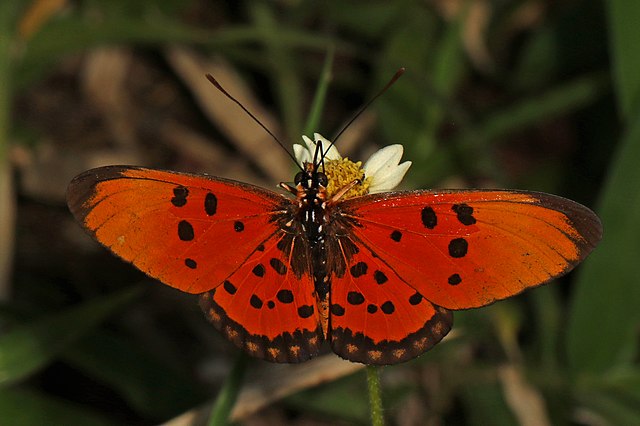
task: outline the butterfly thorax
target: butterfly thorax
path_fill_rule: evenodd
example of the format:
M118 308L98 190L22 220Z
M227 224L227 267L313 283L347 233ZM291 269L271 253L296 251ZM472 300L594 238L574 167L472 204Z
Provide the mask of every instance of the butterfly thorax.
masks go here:
M326 334L328 323L329 294L330 290L330 272L327 268L326 233L326 225L329 220L327 212L327 177L322 173L318 171L314 164L307 163L304 171L297 174L295 178L297 204L297 221L301 227L308 244L311 271L323 330Z

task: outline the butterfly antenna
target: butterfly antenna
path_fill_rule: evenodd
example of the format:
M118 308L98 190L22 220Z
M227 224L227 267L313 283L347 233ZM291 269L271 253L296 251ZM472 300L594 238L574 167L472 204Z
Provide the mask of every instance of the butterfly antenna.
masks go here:
M325 152L326 153L335 144L338 139L353 122L371 105L374 101L388 90L404 73L406 69L404 67L400 67L386 85L373 97L360 108L346 124L334 137L329 147ZM322 158L324 160L324 154Z
M239 101L224 89L220 83L210 74L206 74L206 78L222 93L228 98L239 106L248 116L268 133L277 144L283 148L283 149L299 168L302 170L302 168L295 157L285 146L275 134L271 131L251 112Z
M321 167L324 171L324 164L325 152L322 151L323 145L322 147L322 143L317 143L316 141L316 146L312 162L318 171Z

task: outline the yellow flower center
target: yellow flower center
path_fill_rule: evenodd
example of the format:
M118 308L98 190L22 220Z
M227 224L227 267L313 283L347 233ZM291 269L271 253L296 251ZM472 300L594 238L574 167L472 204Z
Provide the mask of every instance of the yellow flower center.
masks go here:
M327 191L329 198L339 191L347 185L351 184L354 180L359 179L362 183L354 185L341 199L352 198L368 194L368 190L370 185L370 178L365 176L364 169L362 169L362 161L354 162L346 158L338 160L325 160L324 165L324 172L328 179L328 184Z

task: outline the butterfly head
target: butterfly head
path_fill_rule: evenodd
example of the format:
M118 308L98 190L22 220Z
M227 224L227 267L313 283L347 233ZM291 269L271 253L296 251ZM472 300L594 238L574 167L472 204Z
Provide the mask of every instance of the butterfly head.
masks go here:
M355 162L346 157L342 157L334 145L319 134L315 132L313 140L306 136L302 137L304 144L293 144L295 156L303 171L299 173L300 178L304 178L311 183L316 182L321 183L319 178L313 178L313 173L322 173L326 179L327 196L331 197L349 185L350 189L340 198L347 199L371 193L390 191L398 185L411 165L410 161L400 162L403 152L403 145L396 144L385 147L374 153L364 164L359 161ZM355 185L351 185L356 180L360 182Z
M326 189L328 185L328 178L325 173L318 171L319 167L316 163L308 162L304 164L304 170L297 173L294 179L294 184L304 190L315 189Z

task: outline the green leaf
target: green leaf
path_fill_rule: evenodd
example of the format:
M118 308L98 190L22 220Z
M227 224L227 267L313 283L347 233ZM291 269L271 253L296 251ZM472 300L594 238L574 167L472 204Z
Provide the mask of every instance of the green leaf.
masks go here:
M136 288L111 295L96 301L91 301L64 311L46 315L30 323L18 326L0 337L0 385L12 383L22 379L43 367L55 358L73 342L78 339L123 306L130 302L140 291Z
M172 417L206 400L206 393L195 384L186 374L182 374L173 367L153 356L142 348L118 335L105 332L98 332L84 337L61 355L61 359L84 373L88 377L95 379L115 390L137 412L148 417L160 419Z
M585 372L601 373L621 363L630 363L637 348L637 331L640 325L640 310L637 305L640 298L640 269L636 266L640 255L640 192L637 187L640 180L640 169L637 162L640 157L640 112L635 116L631 127L621 143L606 183L603 196L598 211L604 226L604 236L602 242L579 271L579 280L576 284L572 309L568 328L567 345L570 367L576 375Z
M16 389L0 389L0 419L3 419L3 423L9 419L12 426L67 425L73 424L87 426L106 426L118 424L110 421L88 409L67 401L50 397L32 390Z
M467 128L456 143L459 152L465 153L465 161L490 176L495 175L495 171L501 169L490 162L490 158L483 153L490 152L490 143L504 137L510 133L561 115L570 113L593 103L605 93L608 86L607 77L599 72L581 76L535 96L528 97L503 109L488 114L480 124Z
M469 425L516 425L517 422L506 403L503 396L503 391L497 381L491 382L480 382L468 383L464 386L462 397L464 404L468 410Z
M600 418L598 422L592 422L595 424L608 424L620 426L635 426L640 424L640 405L637 401L628 399L619 394L613 394L608 390L602 389L600 390L593 390L589 392L580 392L578 395L578 400L588 411L588 416L593 417ZM583 407L581 411L586 411Z
M305 411L319 413L324 419L340 419L353 424L370 424L370 415L365 384L366 380L364 371L335 381L327 384L308 389L288 397L284 400L285 404Z
M618 105L623 116L628 119L640 108L640 51L638 47L638 22L640 22L640 2L624 0L611 0L606 3L608 7L609 27L611 31L611 48L614 80L618 101Z

